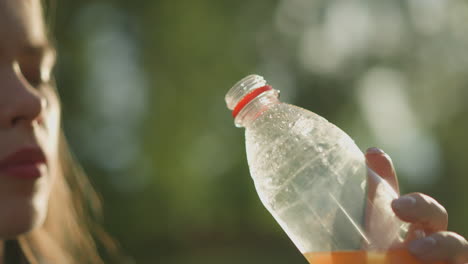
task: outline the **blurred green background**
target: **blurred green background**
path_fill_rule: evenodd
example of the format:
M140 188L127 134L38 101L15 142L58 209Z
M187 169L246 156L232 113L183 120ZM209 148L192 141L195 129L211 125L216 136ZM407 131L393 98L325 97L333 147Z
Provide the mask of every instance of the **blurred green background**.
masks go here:
M105 201L105 227L121 244L134 263L196 264L279 263L307 263L259 202L249 175L243 143L243 129L235 128L223 96L233 84L249 73L261 74L282 93L282 100L311 110L325 117L349 133L363 150L371 146L379 146L391 155L397 168L403 192L421 191L433 196L449 210L451 230L468 235L467 185L468 111L468 54L466 50L468 43L468 3L464 1L424 0L384 1L360 0L283 0L231 1L205 0L187 1L168 0L56 1L51 2L49 20L60 53L56 76L63 103L65 129L73 149Z

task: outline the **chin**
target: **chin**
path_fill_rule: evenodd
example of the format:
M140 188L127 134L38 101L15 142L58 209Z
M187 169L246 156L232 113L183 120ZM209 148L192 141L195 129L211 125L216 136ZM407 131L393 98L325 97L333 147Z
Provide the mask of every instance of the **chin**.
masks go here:
M5 204L0 203L0 239L11 239L16 237L27 233L39 227L43 224L47 210L47 208L42 207L30 200L15 199L15 201L10 201Z

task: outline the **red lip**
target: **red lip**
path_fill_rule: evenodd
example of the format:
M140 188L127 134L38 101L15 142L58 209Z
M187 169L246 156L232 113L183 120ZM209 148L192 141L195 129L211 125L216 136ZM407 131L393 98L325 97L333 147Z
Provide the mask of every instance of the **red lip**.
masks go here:
M0 174L5 174L16 178L29 179L35 179L40 177L42 173L40 168L47 163L47 161L44 152L40 148L36 147L28 147L26 148L22 148L8 156L2 160L0 160Z

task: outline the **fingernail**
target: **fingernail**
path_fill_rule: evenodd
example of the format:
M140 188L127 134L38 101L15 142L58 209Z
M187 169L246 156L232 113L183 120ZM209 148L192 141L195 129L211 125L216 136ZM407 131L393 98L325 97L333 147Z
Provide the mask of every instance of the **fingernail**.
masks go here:
M413 253L417 255L422 255L432 250L435 246L437 242L434 238L431 237L427 237L425 238L413 241L409 244L409 250Z
M395 209L409 208L413 207L416 203L416 199L410 196L403 196L393 201L393 206L397 208Z
M372 148L368 148L366 151L367 154L384 154L384 153L381 149L374 147L370 147Z

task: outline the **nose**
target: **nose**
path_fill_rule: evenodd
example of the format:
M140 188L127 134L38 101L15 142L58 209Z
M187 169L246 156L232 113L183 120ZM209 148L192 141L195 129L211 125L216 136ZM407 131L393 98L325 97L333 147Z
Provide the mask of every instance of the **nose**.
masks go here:
M6 67L3 65L0 69L0 128L9 128L19 126L30 126L35 122L41 122L41 116L46 104L46 100L44 96L27 82L22 75L17 66Z

